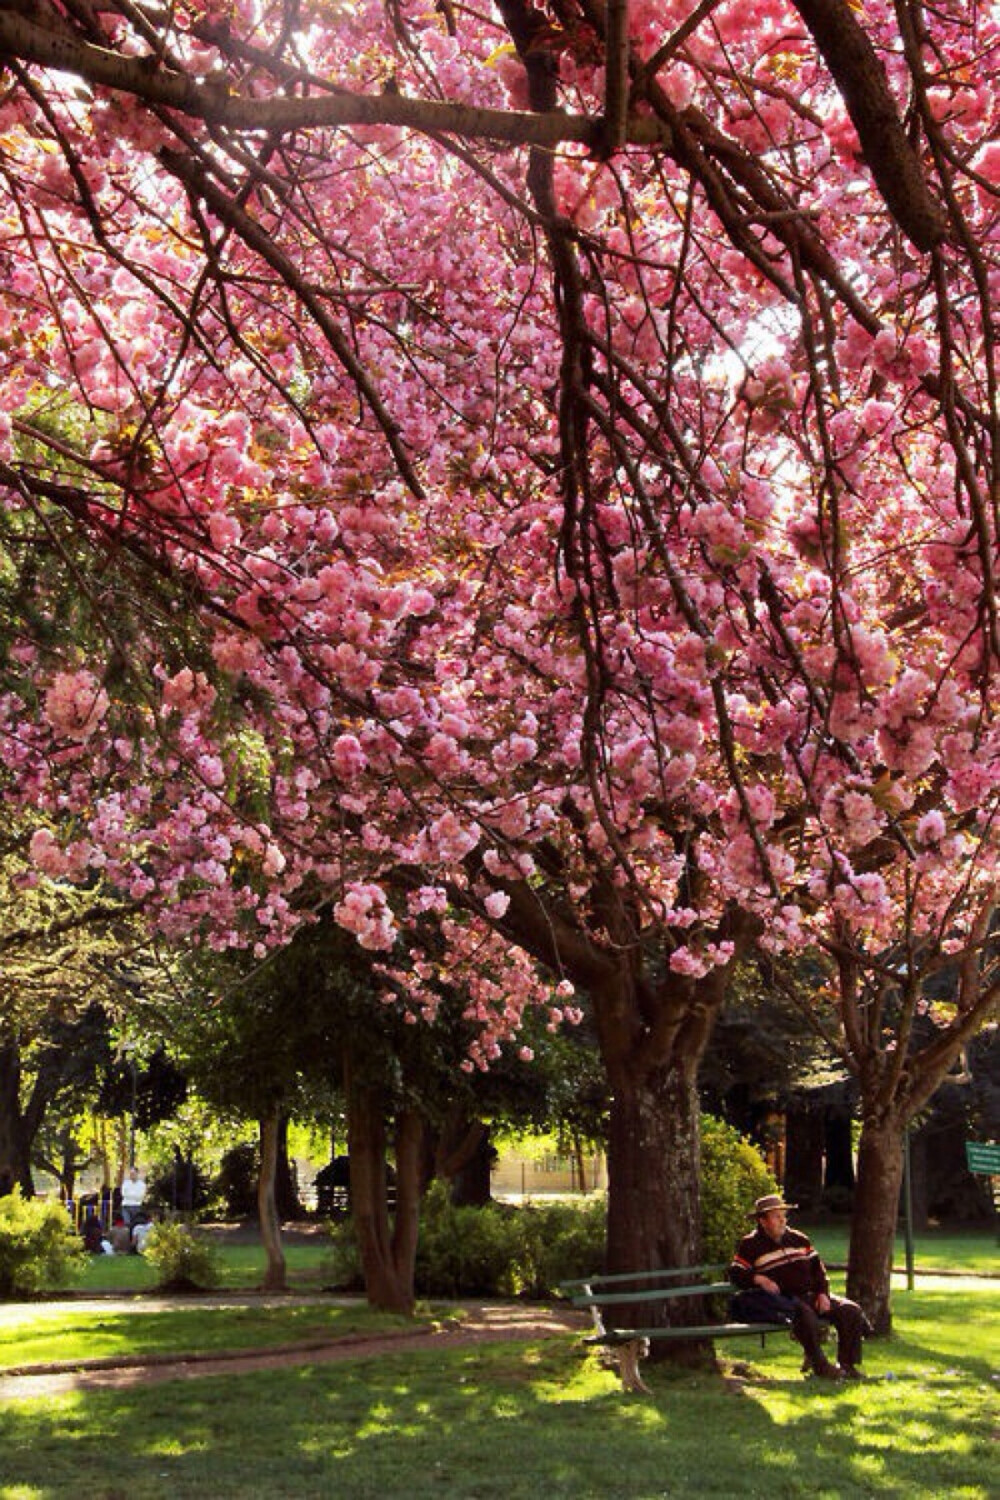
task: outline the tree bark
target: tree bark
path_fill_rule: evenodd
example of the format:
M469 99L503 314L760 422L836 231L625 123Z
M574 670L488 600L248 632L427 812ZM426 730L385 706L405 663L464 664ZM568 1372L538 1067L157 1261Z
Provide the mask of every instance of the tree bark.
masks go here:
M31 1136L27 1129L20 1098L21 1078L20 1049L14 1041L0 1045L0 1174L20 1187L25 1196L31 1197L34 1191L30 1160Z
M275 1190L281 1120L280 1111L276 1108L259 1121L260 1155L260 1173L258 1187L258 1209L261 1235L266 1257L266 1265L262 1286L267 1291L287 1291L286 1263L281 1244L280 1224L277 1212Z
M646 1267L684 1266L697 1263L700 1250L701 1221L699 1195L700 1112L691 1069L677 1063L637 1077L625 1074L615 1080L608 1139L609 1197L606 1262L611 1273Z
M587 1160L583 1142L581 1138L574 1135L572 1142L572 1151L576 1166L577 1176L577 1189L582 1194L586 1194L588 1190L587 1173Z
M666 949L655 963L635 939L635 923L614 882L595 879L591 914L613 941L597 944L588 932L564 922L559 904L542 907L534 893L513 883L507 889L512 899L504 920L512 937L554 971L566 975L588 995L612 1098L608 1145L608 1215L606 1269L609 1273L688 1267L701 1261L700 1176L700 1107L696 1084L701 1060L726 993L731 967L757 930L754 921L734 911L725 915L713 936L734 943L733 959L696 979L671 972ZM653 1344L653 1357L683 1363L710 1364L713 1350L707 1341L661 1341ZM664 1325L689 1326L706 1321L702 1298L674 1299L662 1315Z
M484 1207L492 1201L491 1174L496 1152L491 1141L488 1126L482 1125L473 1149L452 1176L451 1185L451 1201L455 1206L468 1207Z
M379 1085L360 1079L348 1048L344 1051L344 1083L347 1100L347 1128L352 1219L357 1240L368 1302L375 1308L411 1316L415 1304L414 1281L416 1229L419 1195L409 1178L419 1176L419 1153L414 1167L409 1132L401 1124L402 1170L397 1170L397 1233L390 1224L387 1196L386 1149L386 1100Z
M691 1056L639 1075L626 1073L615 1079L608 1138L609 1191L606 1264L610 1273L648 1268L690 1266L701 1260L700 1167L700 1108L696 1085L697 1057ZM701 1298L687 1298L641 1308L638 1314L626 1306L616 1312L616 1321L629 1326L687 1326L706 1322L706 1309ZM714 1362L709 1342L652 1342L649 1359L704 1366Z
M703 1053L725 994L727 972L717 968L700 981L667 975L654 988L642 967L625 964L609 984L591 990L595 1018L612 1094L608 1144L609 1187L606 1268L609 1273L690 1266L701 1261L700 1158L700 1103L696 1083ZM685 1298L641 1311L642 1326L691 1326L708 1321L702 1298ZM652 1341L651 1359L704 1367L714 1365L714 1352L709 1341L663 1341Z
M275 1199L276 1211L280 1220L285 1221L302 1217L302 1206L299 1198L295 1167L288 1155L288 1137L289 1117L283 1113L279 1122L275 1174Z
M414 1298L415 1265L419 1233L420 1206L426 1182L424 1167L426 1140L425 1124L417 1108L407 1108L398 1114L396 1126L395 1152L396 1168L396 1198L392 1227L391 1250L392 1260L400 1286L406 1289L411 1312Z
M434 1142L433 1174L451 1184L451 1201L457 1205L482 1206L491 1199L489 1169L492 1158L488 1125L472 1116L463 1103L455 1103ZM483 1161L486 1165L485 1176L485 1193L483 1193Z
M847 1295L862 1306L878 1335L891 1332L891 1273L903 1170L903 1133L906 1119L894 1113L866 1117L862 1124L851 1227Z

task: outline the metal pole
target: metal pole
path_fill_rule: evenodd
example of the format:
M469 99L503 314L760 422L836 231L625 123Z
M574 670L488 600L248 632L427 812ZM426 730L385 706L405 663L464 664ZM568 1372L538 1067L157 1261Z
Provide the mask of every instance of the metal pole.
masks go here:
M130 1128L130 1146L129 1153L130 1169L135 1167L135 1142L137 1098L137 1063L133 1053L131 1060L132 1089Z
M908 1291L914 1291L914 1253L910 1139L910 1131L908 1125L904 1131L903 1154L903 1177L906 1283Z

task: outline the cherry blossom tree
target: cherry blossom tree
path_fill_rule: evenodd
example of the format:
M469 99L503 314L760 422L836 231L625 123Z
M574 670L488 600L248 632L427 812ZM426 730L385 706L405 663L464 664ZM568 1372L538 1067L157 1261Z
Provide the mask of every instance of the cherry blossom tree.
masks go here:
M98 870L179 939L268 950L322 905L384 961L387 996L431 1016L439 971L467 987L481 1034L467 1065L483 1066L515 1037L525 1004L550 1005L553 1025L591 1004L612 1091L610 1266L691 1262L698 1250L696 1069L734 961L755 942L776 955L817 945L837 960L845 1012L892 948L917 972L928 951L968 965L935 1070L996 1004L976 975L989 956L996 883L996 583L997 19L990 5L846 0L556 0L489 7L235 3L172 7L50 0L0 9L2 346L6 395L0 445L6 545L15 561L1 720L10 796L76 821L68 841L41 823L30 848L35 871L79 880ZM932 1078L891 1105L869 1093L862 1170L886 1193L905 1115Z

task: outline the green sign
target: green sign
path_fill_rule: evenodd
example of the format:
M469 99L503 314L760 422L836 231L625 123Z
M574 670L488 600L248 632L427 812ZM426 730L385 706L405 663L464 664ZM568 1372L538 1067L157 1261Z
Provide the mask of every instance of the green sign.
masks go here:
M992 1144L972 1142L966 1142L967 1167L970 1172L994 1175L1000 1175L1000 1144Z

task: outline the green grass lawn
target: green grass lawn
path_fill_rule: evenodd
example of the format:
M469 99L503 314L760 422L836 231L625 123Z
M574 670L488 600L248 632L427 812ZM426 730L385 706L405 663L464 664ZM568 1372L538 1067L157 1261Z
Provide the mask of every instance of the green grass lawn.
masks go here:
M966 1274L1000 1274L1000 1247L991 1229L961 1231L926 1230L916 1237L916 1261L918 1269L962 1272ZM141 1256L92 1256L74 1289L81 1294L116 1292L123 1294L153 1290L156 1279L153 1269ZM264 1253L259 1243L236 1240L227 1230L201 1230L218 1248L222 1271L221 1289L248 1289L259 1285L264 1271ZM327 1238L321 1232L304 1241L291 1240L285 1247L289 1286L302 1291L319 1289L324 1279L324 1262L329 1255ZM847 1259L848 1231L845 1224L805 1226L827 1262L842 1265ZM904 1266L904 1243L901 1235L897 1237L895 1265Z
M152 1266L141 1255L96 1255L88 1258L82 1277L74 1283L74 1290L82 1294L153 1290L157 1278ZM259 1240L235 1240L227 1231L210 1229L195 1229L196 1234L204 1236L216 1248L221 1269L220 1289L249 1289L260 1285L265 1266L265 1255ZM318 1234L305 1242L288 1242L284 1247L289 1286L302 1290L318 1289L322 1282L324 1263L329 1257L329 1242L324 1235Z
M298 1500L428 1500L431 1496L459 1500L648 1500L661 1496L833 1500L899 1496L901 1500L986 1500L997 1493L998 1347L1000 1292L948 1290L904 1294L896 1299L896 1333L867 1347L868 1383L834 1388L800 1377L798 1351L786 1337L721 1346L734 1379L645 1367L652 1395L630 1397L574 1336L461 1349L441 1345L333 1364L201 1378L11 1402L0 1413L0 1497L5 1500L84 1494L91 1500L145 1500L149 1497L294 1497ZM285 1343L313 1326L314 1311L280 1307L271 1325ZM231 1312L204 1309L202 1319L218 1319L226 1341L235 1335ZM174 1313L161 1315L163 1336L184 1339ZM135 1326L146 1342L156 1345L156 1322ZM17 1341L12 1340L3 1362L16 1363ZM364 1324L364 1309L345 1310Z
M917 1272L958 1272L969 1275L1000 1275L1000 1245L995 1231L989 1228L956 1230L930 1228L914 1235L914 1258ZM845 1264L847 1260L849 1230L846 1222L814 1224L794 1219L793 1224L806 1230L826 1261L831 1264ZM905 1264L905 1239L900 1231L896 1237L893 1265L901 1270Z
M12 1369L35 1365L119 1359L131 1356L198 1354L325 1342L359 1332L369 1335L383 1331L412 1330L414 1322L403 1317L372 1312L361 1300L350 1306L310 1303L288 1306L250 1303L229 1307L201 1306L196 1296L188 1304L157 1311L140 1310L75 1311L72 1304L52 1303L18 1307L16 1316L0 1317L0 1376ZM418 1321L434 1322L430 1312Z

